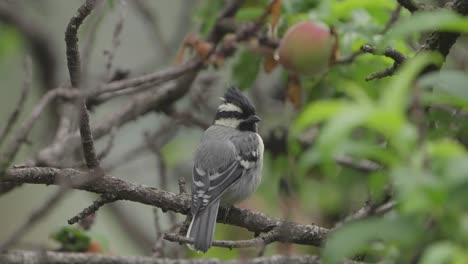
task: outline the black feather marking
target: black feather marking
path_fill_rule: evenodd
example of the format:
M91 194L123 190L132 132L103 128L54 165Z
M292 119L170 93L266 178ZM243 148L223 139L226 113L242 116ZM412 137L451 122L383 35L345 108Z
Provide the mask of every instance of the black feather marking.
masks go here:
M238 89L233 86L231 86L224 95L225 103L231 103L241 108L243 112L243 118L245 118L252 115L255 115L256 110L254 105L250 102L250 100L241 93Z

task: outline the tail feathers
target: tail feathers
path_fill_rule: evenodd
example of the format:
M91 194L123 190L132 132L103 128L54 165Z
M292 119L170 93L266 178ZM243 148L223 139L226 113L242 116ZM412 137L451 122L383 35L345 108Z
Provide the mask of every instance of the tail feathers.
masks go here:
M207 208L202 212L194 216L187 232L187 238L193 238L194 244L189 246L190 249L200 251L206 253L211 246L213 239L215 228L218 211L219 205L219 200Z

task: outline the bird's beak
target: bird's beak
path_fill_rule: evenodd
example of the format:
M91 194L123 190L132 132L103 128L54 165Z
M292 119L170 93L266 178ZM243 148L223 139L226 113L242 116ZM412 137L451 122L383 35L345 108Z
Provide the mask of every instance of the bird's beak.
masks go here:
M256 123L261 121L261 118L256 115L251 115L253 116L249 116L246 121Z

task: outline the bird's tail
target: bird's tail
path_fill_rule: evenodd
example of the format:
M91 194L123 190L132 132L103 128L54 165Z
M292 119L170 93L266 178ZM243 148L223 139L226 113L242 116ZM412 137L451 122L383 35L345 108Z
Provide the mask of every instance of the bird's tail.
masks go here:
M189 248L193 249L198 251L207 252L211 246L215 229L216 222L219 206L220 201L219 200L207 208L202 212L194 216L187 232L187 238L193 238L194 242L193 246L189 245Z

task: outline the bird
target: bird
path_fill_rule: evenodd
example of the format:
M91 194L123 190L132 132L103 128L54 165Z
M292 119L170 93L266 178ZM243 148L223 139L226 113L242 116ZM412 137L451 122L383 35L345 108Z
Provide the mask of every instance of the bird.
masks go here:
M193 245L189 245L190 249L206 253L212 244L218 212L220 205L230 207L239 202L244 200L254 193L260 183L262 174L264 145L261 137L258 133L258 124L261 120L256 114L256 109L249 99L245 96L235 87L231 85L221 98L222 102L217 109L212 125L206 129L199 144L194 153L194 163L192 173L192 181L191 208L192 220L185 237L193 239Z

